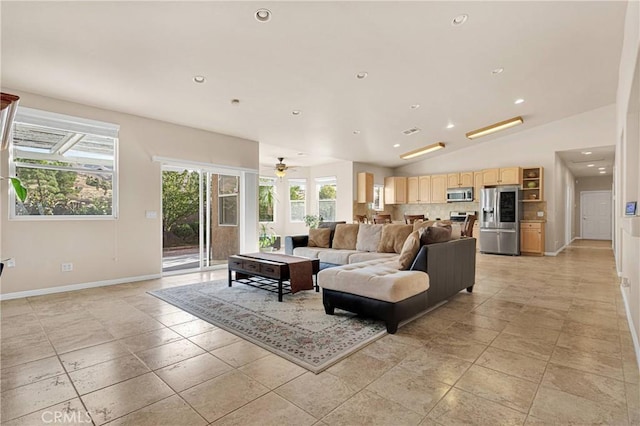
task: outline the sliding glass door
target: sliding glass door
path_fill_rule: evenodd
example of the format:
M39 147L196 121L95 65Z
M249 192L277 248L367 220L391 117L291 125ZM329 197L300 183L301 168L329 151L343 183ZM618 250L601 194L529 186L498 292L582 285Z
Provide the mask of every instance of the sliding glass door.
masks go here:
M220 265L226 265L228 256L239 253L240 237L240 175L225 174L203 168L173 166L163 166L162 175L162 184L163 252L162 267L163 273L168 273L207 269Z

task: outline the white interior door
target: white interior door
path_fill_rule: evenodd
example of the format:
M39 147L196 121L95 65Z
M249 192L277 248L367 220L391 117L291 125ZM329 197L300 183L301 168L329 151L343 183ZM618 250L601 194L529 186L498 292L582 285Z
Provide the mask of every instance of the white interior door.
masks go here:
M611 240L611 225L612 221L611 212L611 207L612 203L611 196L611 191L590 191L581 193L581 235L583 239Z

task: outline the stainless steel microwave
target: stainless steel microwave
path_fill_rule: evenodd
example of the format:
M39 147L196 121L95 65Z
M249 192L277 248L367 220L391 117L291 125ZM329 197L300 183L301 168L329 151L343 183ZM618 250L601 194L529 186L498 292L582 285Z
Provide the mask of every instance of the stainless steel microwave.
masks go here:
M447 202L468 202L473 201L473 188L452 188L447 190Z

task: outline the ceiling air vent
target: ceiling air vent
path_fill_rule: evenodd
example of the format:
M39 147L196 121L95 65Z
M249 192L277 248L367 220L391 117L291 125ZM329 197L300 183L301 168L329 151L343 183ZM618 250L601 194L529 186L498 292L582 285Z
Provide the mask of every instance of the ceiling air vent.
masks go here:
M418 127L415 127L407 129L401 132L403 133L403 134L407 136L420 132L421 129L417 128Z

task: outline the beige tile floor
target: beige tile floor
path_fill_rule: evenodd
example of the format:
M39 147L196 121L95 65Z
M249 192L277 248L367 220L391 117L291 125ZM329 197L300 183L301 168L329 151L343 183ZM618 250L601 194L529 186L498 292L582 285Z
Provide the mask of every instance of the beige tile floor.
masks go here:
M609 242L578 241L557 257L509 257L478 255L477 280L473 294L461 293L438 309L375 342L317 376L312 373L146 294L151 289L225 278L226 271L220 271L169 277L157 280L1 302L1 423L9 425L52 424L54 413L67 413L66 423L127 425L376 424L390 425L417 424L608 424L615 425L640 424L639 374Z

